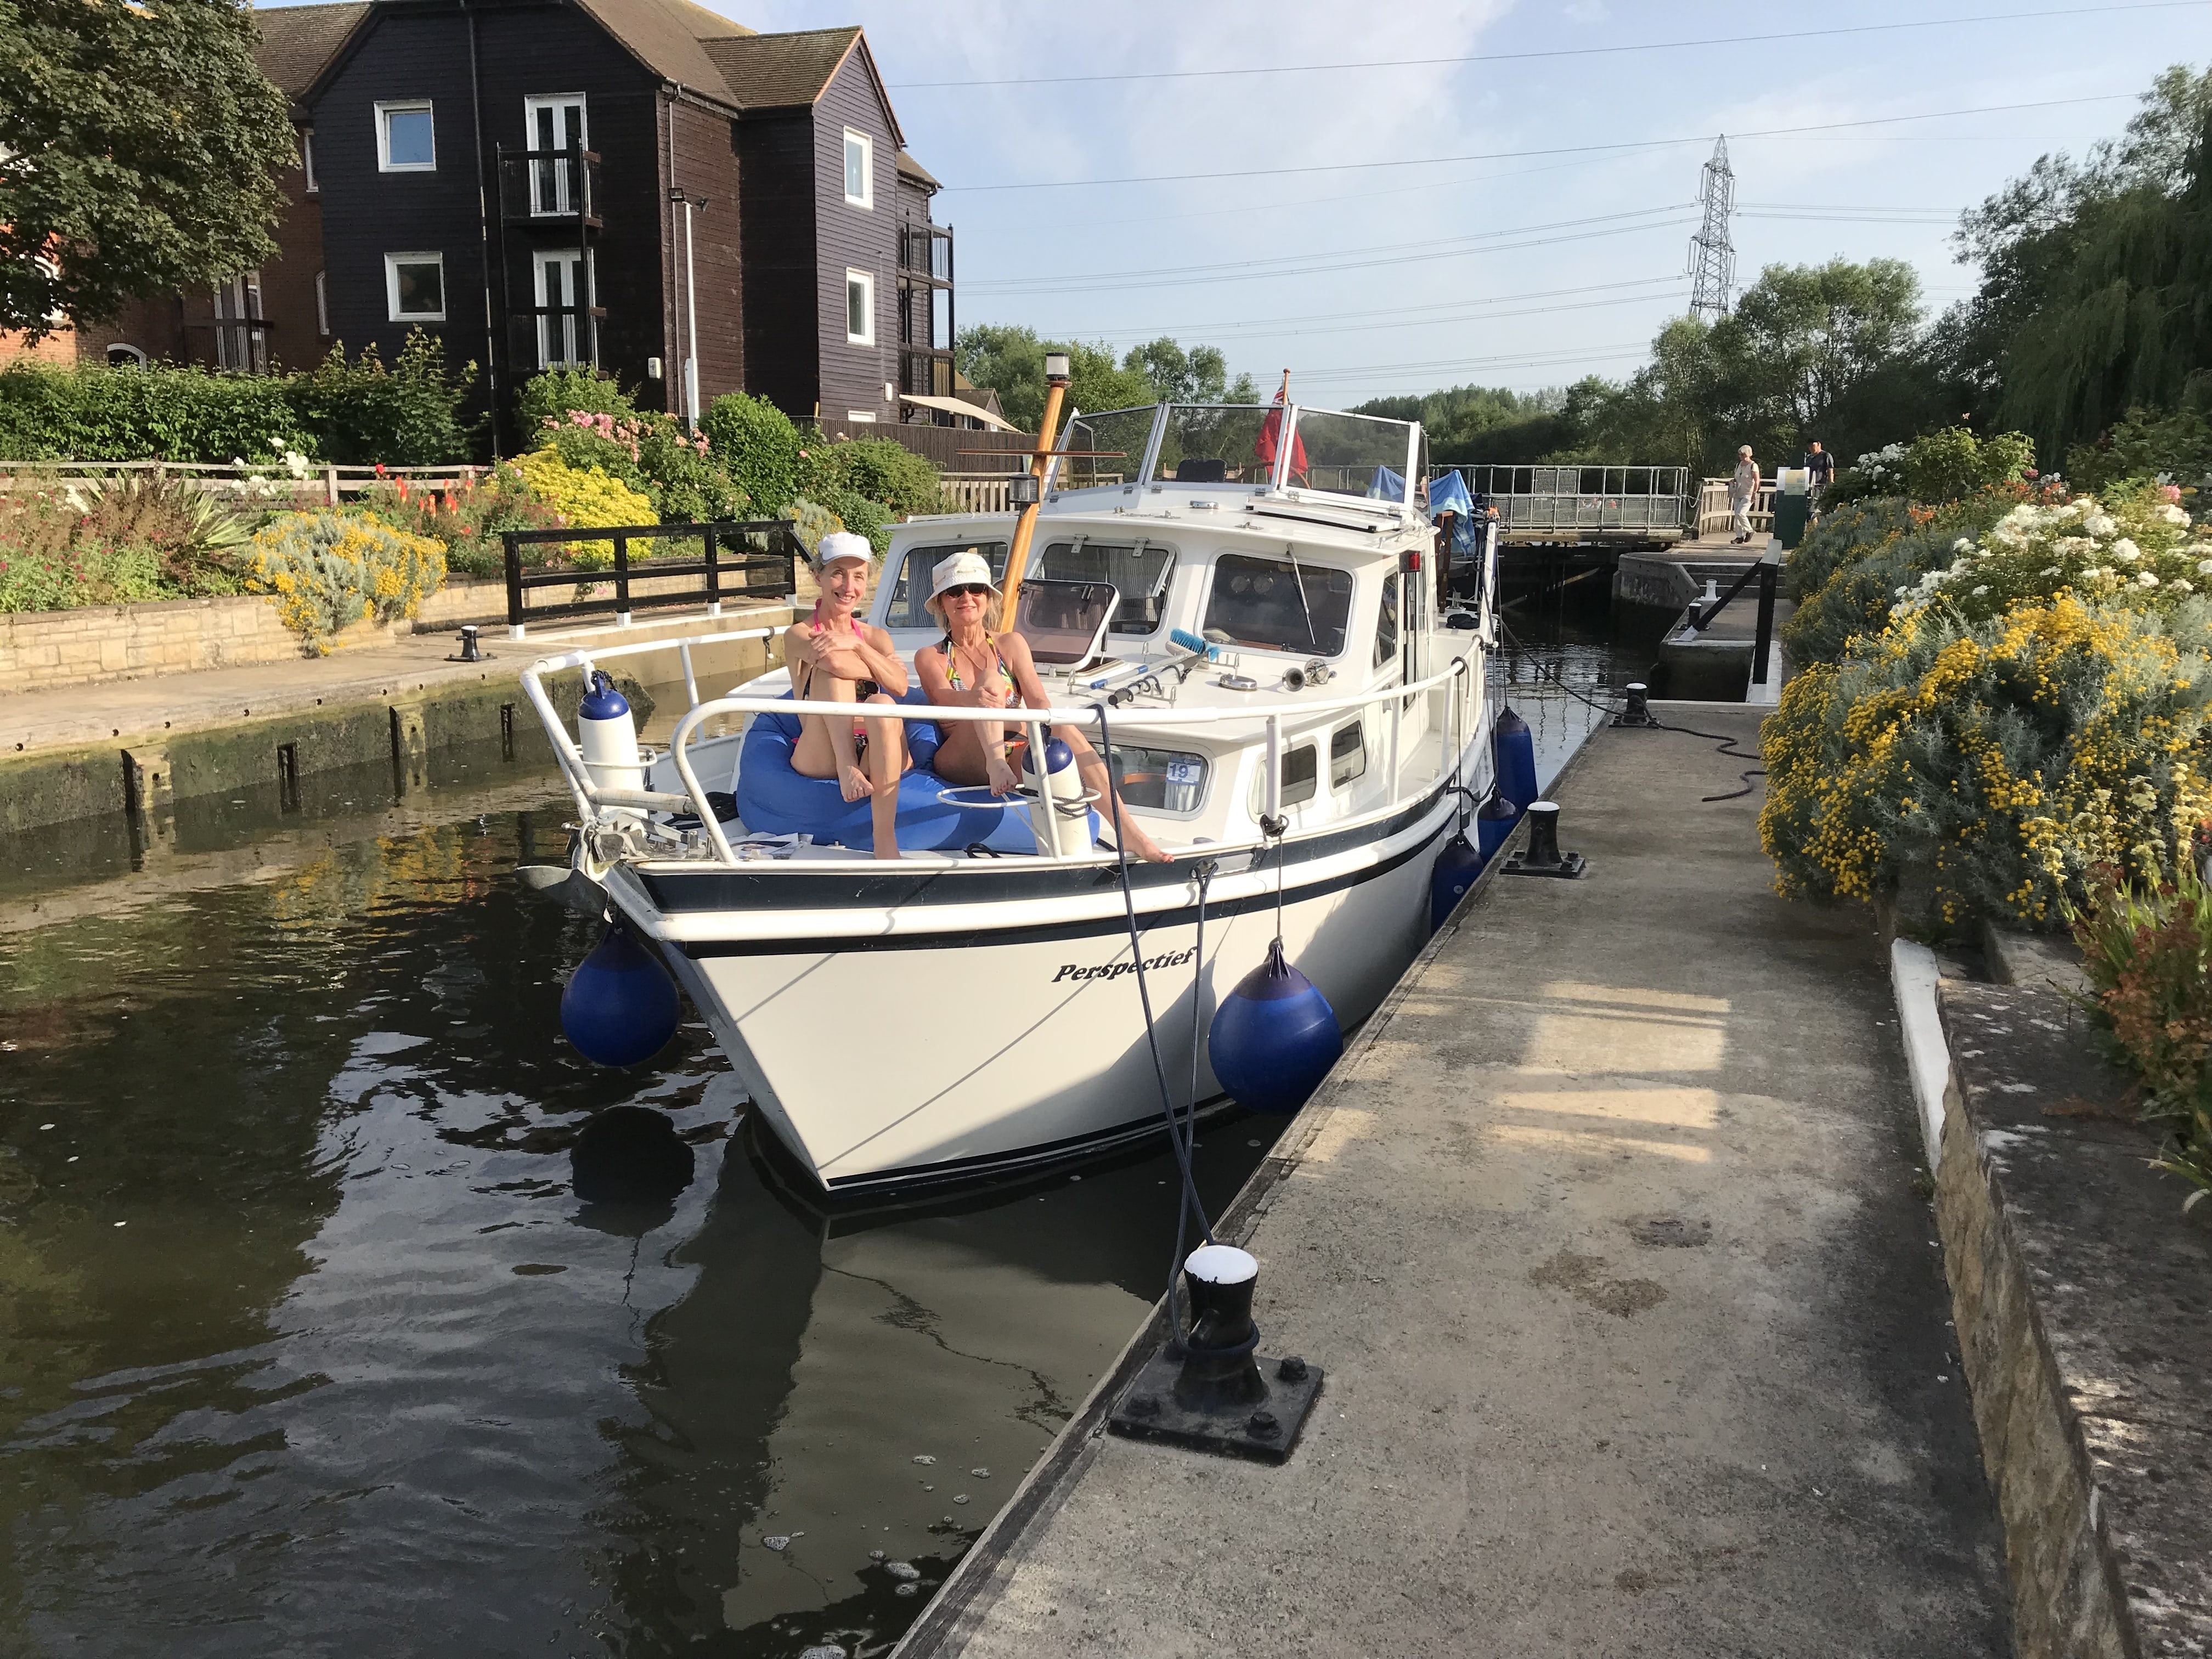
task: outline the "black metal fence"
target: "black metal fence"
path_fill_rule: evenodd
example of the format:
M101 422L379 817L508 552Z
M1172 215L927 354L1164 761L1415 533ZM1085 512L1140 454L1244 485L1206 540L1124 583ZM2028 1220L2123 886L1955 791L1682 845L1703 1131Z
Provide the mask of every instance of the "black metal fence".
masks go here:
M611 611L623 623L635 609L705 604L708 616L718 616L724 594L738 593L748 598L790 598L796 590L796 562L804 552L790 520L679 523L634 526L502 532L510 638L522 639L526 622ZM520 552L526 544L611 542L612 569L592 569L573 565L525 570ZM632 564L631 543L672 540L700 542L702 556L696 560L652 559ZM587 594L563 603L526 607L526 596L531 589L566 586L580 590L610 586L609 595ZM650 584L651 592L633 592L638 583Z

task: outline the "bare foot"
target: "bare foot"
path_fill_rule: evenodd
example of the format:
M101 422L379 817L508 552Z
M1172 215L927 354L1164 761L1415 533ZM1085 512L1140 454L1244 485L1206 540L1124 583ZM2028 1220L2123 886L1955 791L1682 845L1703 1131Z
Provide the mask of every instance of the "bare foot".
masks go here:
M864 770L856 764L846 769L841 782L843 799L849 803L868 798L873 794L873 786Z

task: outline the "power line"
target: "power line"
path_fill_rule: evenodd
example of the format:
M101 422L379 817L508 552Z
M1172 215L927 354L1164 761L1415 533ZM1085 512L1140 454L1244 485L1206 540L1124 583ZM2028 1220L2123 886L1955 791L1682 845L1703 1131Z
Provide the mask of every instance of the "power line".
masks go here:
M1607 299L1502 311L1468 311L1440 316L1372 322L1345 322L1277 328L1237 325L1187 325L1149 331L1109 331L1098 337L1109 342L1126 340L1139 343L1160 335L1211 335L1208 343L1224 340L1233 344L1271 337L1302 338L1316 335L1373 332L1398 328L1440 328L1463 322L1486 322L1678 299L1689 293L1676 276L1666 280L1676 285L1665 291L1615 296Z
M1455 321L1456 316L1424 313L1458 313L1468 307L1613 292L1626 289L1646 289L1680 284L1679 273L1649 278L1440 302L1413 307L1395 307L1357 313L1328 312L1301 313L1276 317L1105 329L1097 337L1140 340L1164 334L1201 334L1280 325L1348 323L1378 318L1397 319L1410 323Z
M926 81L888 84L894 90L1079 84L1441 67L1779 42L1797 42L1813 39L1995 22L2083 16L2081 8L2071 8L1792 31L1756 35L1737 34L1713 38L1408 59L1198 70L1139 71L1066 76ZM2138 0L2098 9L2093 15L2160 9L2179 9L2201 5L2203 0Z
M1360 365L1332 369L1293 369L1294 380L1322 381L1361 378L1366 376L1486 368L1534 368L1575 362L1615 360L1626 355L1648 353L1650 342L1632 342L1586 348L1572 351L1453 360L1426 359L1410 362Z
M1267 176L1304 175L1316 173L1444 165L1486 161L1642 150L1707 142L1704 134L1681 137L1362 162L1352 161L1289 167L1086 179L1044 180L949 186L951 191L985 192L1214 180ZM1782 137L1927 120L2112 101L2137 101L2138 93L2128 93L2042 100L1739 132L1738 138Z
M1465 245L1542 232L1574 228L1681 211L1688 204L1671 203L1657 207L1437 239L1324 251L1256 260L1250 259L1110 273L1115 286L1151 286L1155 279L1228 271L1237 276L1305 274L1305 269L1330 270L1340 268L1332 264L1311 266L1311 261L1393 254L1412 257L1440 257L1420 250L1474 251ZM1097 285L1090 272L1076 272L988 279L964 285L969 293L994 292L1068 283L1087 289ZM1268 265L1294 266L1289 270L1267 270Z

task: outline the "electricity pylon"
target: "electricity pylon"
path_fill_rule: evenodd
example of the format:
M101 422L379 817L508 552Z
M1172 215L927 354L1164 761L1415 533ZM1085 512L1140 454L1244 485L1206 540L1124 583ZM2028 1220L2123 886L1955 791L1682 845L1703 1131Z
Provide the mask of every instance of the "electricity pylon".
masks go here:
M1689 273L1693 282L1691 313L1713 322L1729 313L1735 260L1728 224L1733 204L1733 177L1723 136L1717 141L1715 151L1702 170L1699 200L1705 211L1701 228L1690 241Z

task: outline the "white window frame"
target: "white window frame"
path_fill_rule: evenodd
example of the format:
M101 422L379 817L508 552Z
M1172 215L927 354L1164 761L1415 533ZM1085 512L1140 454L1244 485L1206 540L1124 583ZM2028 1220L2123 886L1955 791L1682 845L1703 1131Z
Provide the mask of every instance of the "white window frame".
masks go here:
M848 410L847 417L848 422L863 424L872 424L878 422L877 411Z
M548 261L580 261L584 316L558 317L540 314L538 322L539 368L544 369L583 368L592 365L589 309L595 302L595 271L590 249L566 248L533 249L532 258L534 304L541 308L550 304L545 277ZM564 321L575 329L575 354L556 357L550 349Z
M559 216L573 214L579 183L559 162L532 162L529 186L532 217ZM556 112L573 106L576 112L575 149L589 149L587 97L581 93L525 96L525 150L537 149L538 117L542 109ZM553 182L556 205L550 208L540 207L539 185L549 178Z
M115 342L106 345L104 355L110 368L123 366L117 360L117 353L127 354L133 366L143 368L149 365L149 355L141 348L122 342Z
M876 342L876 306L875 281L873 273L848 267L846 278L847 339L849 345L872 347ZM865 332L855 334L851 328L852 290L856 283L861 286L866 296L865 311L866 321Z
M864 210L873 210L873 140L870 136L850 128L844 128L842 157L846 185L844 198L847 204ZM860 149L862 191L856 196L850 188L852 152L856 143Z
M315 130L311 126L301 129L301 149L305 193L319 194L319 185L315 165L313 142Z
M434 103L428 99L378 100L373 108L380 173L426 173L437 171ZM395 162L391 159L388 118L393 113L420 112L432 116L432 155L429 162Z
M314 279L314 291L318 331L319 337L329 338L331 334L326 286L326 271L318 270Z
M387 252L384 255L388 319L395 323L441 323L447 320L446 303L447 295L441 251ZM405 313L400 311L398 268L402 264L434 263L439 266L441 308L434 314L425 313Z

